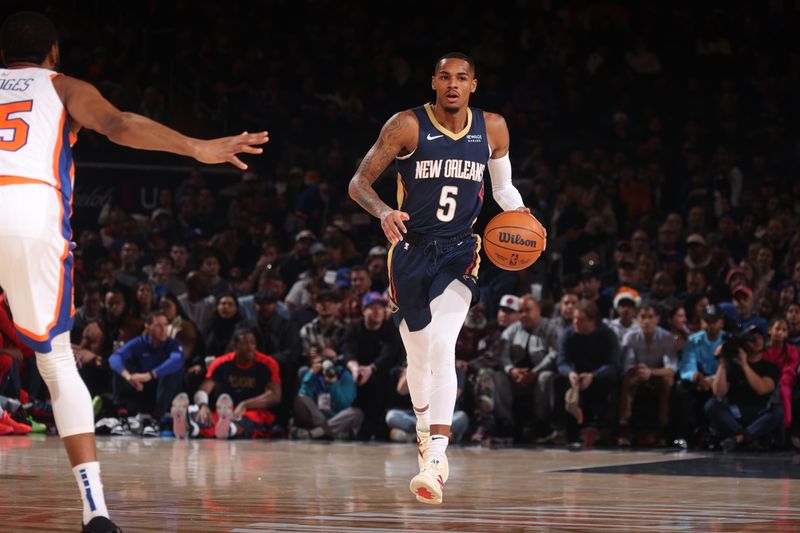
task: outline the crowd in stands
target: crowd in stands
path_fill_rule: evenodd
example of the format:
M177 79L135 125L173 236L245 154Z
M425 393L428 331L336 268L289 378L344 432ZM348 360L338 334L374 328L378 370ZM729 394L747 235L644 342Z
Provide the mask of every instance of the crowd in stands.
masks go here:
M268 127L272 139L266 154L225 190L211 185L203 169L189 169L180 182L162 184L155 208L125 208L118 195L104 205L96 221L75 228L76 319L72 337L81 374L95 397L100 432L158 435L177 414L188 436L410 440L414 432L403 368L405 356L385 295L390 251L378 225L347 197L347 181L390 113L430 100L429 77L437 55L455 48L475 56L479 83L473 104L505 115L509 125L515 184L550 236L547 251L534 267L515 274L481 263L481 300L467 318L456 347L459 399L453 423L454 438L484 443L513 439L517 443L718 446L723 448L800 446L797 370L800 341L800 144L795 120L800 84L800 53L793 39L800 12L784 3L736 3L724 11L687 3L518 1L506 12L485 5L478 14L456 9L448 25L465 30L447 35L422 11L399 21L366 8L323 1L327 9L304 13L301 27L270 18L263 2L150 3L144 24L164 53L139 58L135 21L107 15L96 33L80 31L88 21L59 16L65 71L95 82L117 105L201 134ZM31 353L16 338L4 310L0 351L1 407L18 421L47 420L47 392L37 375ZM205 105L186 108L186 98L167 98L165 71L207 81ZM87 133L76 146L78 161L127 156ZM396 197L391 171L377 184L386 201ZM476 231L499 209L488 197ZM149 65L183 64L185 70L142 67Z

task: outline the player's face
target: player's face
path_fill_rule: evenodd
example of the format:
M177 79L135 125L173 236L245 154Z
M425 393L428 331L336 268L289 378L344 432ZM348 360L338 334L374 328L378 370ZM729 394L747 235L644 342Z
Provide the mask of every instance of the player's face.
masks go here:
M477 81L468 63L462 59L449 58L439 62L435 73L432 79L432 87L436 94L436 101L438 106L442 106L445 110L453 112L468 106L470 94L476 91Z

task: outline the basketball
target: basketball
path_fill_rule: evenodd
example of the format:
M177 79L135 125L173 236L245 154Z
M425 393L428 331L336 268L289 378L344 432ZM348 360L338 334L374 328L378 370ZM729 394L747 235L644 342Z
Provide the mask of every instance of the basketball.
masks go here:
M516 271L524 269L534 264L545 249L546 241L546 231L539 221L530 214L519 211L505 211L492 218L485 228L483 241L485 253L494 264L503 269L511 271Z

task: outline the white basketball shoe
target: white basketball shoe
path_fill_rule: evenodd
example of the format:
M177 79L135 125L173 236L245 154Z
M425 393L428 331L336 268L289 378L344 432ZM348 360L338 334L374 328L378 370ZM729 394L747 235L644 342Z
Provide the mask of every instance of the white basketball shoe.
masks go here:
M416 497L417 501L428 504L442 504L443 487L447 480L449 475L449 468L446 456L439 457L426 457L423 465L419 473L410 481L410 490Z

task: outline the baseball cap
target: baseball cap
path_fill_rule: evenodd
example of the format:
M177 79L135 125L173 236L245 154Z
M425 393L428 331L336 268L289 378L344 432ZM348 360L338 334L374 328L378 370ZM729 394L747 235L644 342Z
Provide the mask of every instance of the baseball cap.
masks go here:
M308 230L302 230L296 235L294 240L296 242L303 239L309 239L316 240L316 236L312 231Z
M341 288L350 287L351 285L351 274L352 270L350 268L342 267L336 271L336 276L335 283L337 287Z
M702 315L702 319L708 322L714 322L723 318L722 312L716 305L712 304L708 304L703 308Z
M745 285L738 285L733 291L733 296L735 297L741 294L746 295L744 296L748 297L752 296L752 290L748 287Z
M263 302L270 303L277 302L278 298L276 293L273 291L268 289L264 289L259 291L255 293L254 298L255 302Z
M387 302L381 293L376 291L371 291L363 296L361 304L363 309L374 303L379 303L386 304Z
M373 246L369 251L368 256L378 256L387 255L388 252L386 247L382 246Z
M725 279L726 284L728 285L730 284L733 277L734 276L738 274L746 278L746 274L745 271L740 268L736 267L732 267L728 272Z
M171 217L172 215L171 211L165 208L157 208L151 213L150 220L152 221L156 220L159 216L164 216Z
M517 295L507 294L501 297L498 306L501 308L506 308L511 310L515 312L519 312L520 308L520 299Z
M323 289L318 292L315 299L316 302L327 302L325 301L334 302L338 302L339 298L335 291L328 289Z
M591 278L595 278L600 279L600 273L598 268L594 266L587 266L581 270L581 279Z
M707 246L707 243L705 239L701 234L697 233L693 233L688 236L686 240L686 244L696 244L704 246Z
M641 298L639 292L632 288L625 286L621 286L617 291L614 297L613 302L613 306L616 308L621 301L627 300L633 302L636 307L641 303Z
M326 251L326 245L321 242L315 242L310 246L309 253L312 255L316 255L317 253L321 253Z

